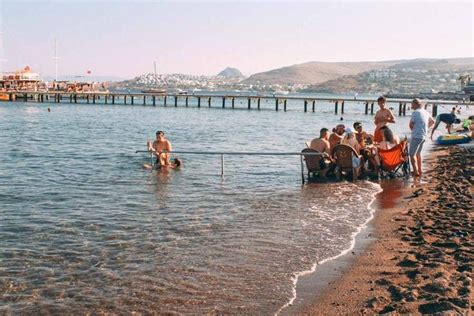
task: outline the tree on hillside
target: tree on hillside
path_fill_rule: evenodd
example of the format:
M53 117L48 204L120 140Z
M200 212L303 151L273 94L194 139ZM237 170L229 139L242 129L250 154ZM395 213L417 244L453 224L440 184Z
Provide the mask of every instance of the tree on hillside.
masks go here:
M465 75L460 75L458 79L460 81L461 85L461 90L463 89L466 84L470 83L471 77L471 75L469 74L463 74Z

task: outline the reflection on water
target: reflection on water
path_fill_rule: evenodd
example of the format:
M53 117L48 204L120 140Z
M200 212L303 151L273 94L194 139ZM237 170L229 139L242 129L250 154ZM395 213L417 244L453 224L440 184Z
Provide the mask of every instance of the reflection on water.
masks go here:
M0 311L16 314L38 312L59 314L112 312L207 313L211 312L269 314L276 312L291 296L291 278L296 272L308 269L313 263L335 255L348 246L352 232L369 217L367 206L378 187L370 183L311 184L301 187L299 157L226 157L226 178L220 178L220 157L183 156L184 167L179 170L143 170L142 165L150 158L134 154L135 150L144 148L146 140L157 129L165 130L175 150L274 151L300 151L305 141L313 137L323 124L337 124L338 117L304 113L230 111L207 109L152 108L127 106L41 105L4 104L0 121L0 167ZM311 130L301 131L294 122L301 126L311 126ZM371 118L354 114L360 122ZM47 106L54 106L52 113L47 113Z

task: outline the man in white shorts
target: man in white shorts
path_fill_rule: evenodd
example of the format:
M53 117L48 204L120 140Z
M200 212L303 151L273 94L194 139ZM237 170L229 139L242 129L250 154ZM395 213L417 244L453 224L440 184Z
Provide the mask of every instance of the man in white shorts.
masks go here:
M432 127L435 123L433 119L427 111L422 108L421 101L418 99L414 99L412 102L412 108L414 111L412 114L409 126L412 132L411 138L408 151L410 158L413 170L413 176L417 177L421 177L422 173L422 159L421 152L426 138L428 134L428 129Z

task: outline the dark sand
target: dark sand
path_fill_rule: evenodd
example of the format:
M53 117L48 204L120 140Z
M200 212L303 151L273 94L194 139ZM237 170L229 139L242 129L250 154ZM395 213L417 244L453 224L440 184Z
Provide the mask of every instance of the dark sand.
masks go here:
M396 180L382 183L384 191L377 196L374 207L378 209L370 227L359 234L355 248L345 256L318 267L315 274L301 278L297 289L298 297L294 305L284 310L282 314L326 315L387 313L396 314L433 314L438 313L461 314L473 314L472 268L474 257L473 185L474 181L473 154L456 147L433 150L426 164L430 169L424 176L423 182L416 184Z

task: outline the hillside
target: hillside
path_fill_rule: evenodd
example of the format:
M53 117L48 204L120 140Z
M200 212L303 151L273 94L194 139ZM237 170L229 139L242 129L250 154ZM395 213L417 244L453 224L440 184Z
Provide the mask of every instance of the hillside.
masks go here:
M280 84L284 85L291 84L299 84L312 85L335 79L347 75L354 75L363 72L375 69L384 69L397 64L400 61L385 61L381 62L309 62L276 69L265 72L254 74L242 82L249 84L264 84L268 85L275 84Z
M455 59L418 59L402 61L388 68L365 71L355 75L348 75L321 83L308 86L304 91L309 92L340 93L354 92L365 93L411 93L449 91L453 92L461 89L458 80L459 76L466 73L474 74L474 58L457 58Z

